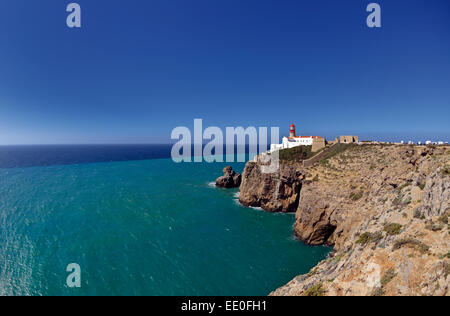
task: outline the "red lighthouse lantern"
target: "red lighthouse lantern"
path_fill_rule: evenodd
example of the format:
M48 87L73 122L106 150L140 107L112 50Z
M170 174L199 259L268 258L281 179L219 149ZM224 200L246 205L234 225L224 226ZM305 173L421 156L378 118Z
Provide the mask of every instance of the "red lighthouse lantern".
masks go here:
M290 129L290 138L296 137L295 125L293 124L291 124Z

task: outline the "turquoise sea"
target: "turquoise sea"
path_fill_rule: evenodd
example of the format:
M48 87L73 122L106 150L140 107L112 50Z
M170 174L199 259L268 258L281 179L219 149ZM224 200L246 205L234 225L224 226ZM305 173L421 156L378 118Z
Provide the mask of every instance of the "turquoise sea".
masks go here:
M266 295L299 274L306 273L319 261L325 258L330 249L325 247L310 247L293 238L294 214L269 214L257 209L241 207L236 200L237 190L216 189L212 183L226 164L175 164L169 158L144 160L80 163L0 168L0 295L262 295ZM81 266L82 288L68 288L66 266L75 262ZM231 164L236 171L243 171L244 163Z

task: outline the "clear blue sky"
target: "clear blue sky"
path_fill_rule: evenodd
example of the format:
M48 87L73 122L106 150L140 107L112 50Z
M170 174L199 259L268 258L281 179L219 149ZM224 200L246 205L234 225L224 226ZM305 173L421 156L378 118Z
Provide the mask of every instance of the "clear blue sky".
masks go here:
M0 144L141 143L167 143L172 129L177 126L192 126L194 118L203 118L206 126L280 126L285 134L293 121L301 134L316 134L330 137L340 134L357 134L365 138L389 138L391 134L403 138L450 138L450 0L399 0L377 1L382 7L382 29L369 29L366 25L366 5L373 1L357 0L126 0L77 0L82 8L82 29L69 29L65 23L67 15L65 8L70 0L1 0L0 5Z

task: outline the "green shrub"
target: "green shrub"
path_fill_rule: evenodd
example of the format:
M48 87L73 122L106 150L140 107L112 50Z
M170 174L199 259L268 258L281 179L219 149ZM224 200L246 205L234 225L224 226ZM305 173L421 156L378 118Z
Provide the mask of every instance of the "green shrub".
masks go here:
M349 197L351 200L356 201L360 200L363 196L364 195L364 191L362 190L358 192L352 192Z
M365 245L369 243L371 239L371 233L366 232L362 234L356 242L358 244L360 244Z
M317 153L312 153L312 146L299 146L293 148L280 150L279 153L279 159L283 161L300 161L308 159L312 157Z
M406 238L397 241L394 243L393 250L397 250L403 248L401 247L407 246L411 247L417 250L421 253L424 254L428 252L430 247L421 242L416 239L410 238Z
M389 223L391 224L386 224L384 227L384 231L389 235L396 235L400 234L402 227L402 225L395 223Z
M324 296L324 294L327 292L323 289L323 285L321 282L312 286L306 291L304 292L303 296L315 297Z
M383 239L383 234L380 232L372 233L366 232L362 234L356 242L356 244L360 244L364 246L370 243L377 243L381 240Z
M382 287L384 287L390 282L397 276L397 274L393 268L390 268L383 276L381 279L381 283Z
M371 238L371 242L376 243L377 243L383 239L384 237L382 232L377 232L373 234L372 234Z

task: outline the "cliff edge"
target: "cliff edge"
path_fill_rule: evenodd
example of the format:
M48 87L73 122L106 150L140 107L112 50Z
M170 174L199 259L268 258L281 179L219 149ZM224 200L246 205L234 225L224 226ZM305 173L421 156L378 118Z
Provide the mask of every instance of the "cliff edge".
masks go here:
M270 295L404 295L449 295L450 269L450 227L448 223L450 212L450 147L431 147L367 144L363 145L343 145L332 154L307 169L299 162L281 161L279 173L268 175L260 173L258 164L251 162L247 164L242 177L240 200L243 205L261 207L270 212L296 212L295 235L304 242L311 245L330 245L335 249L328 259L321 262L307 274L298 277Z

